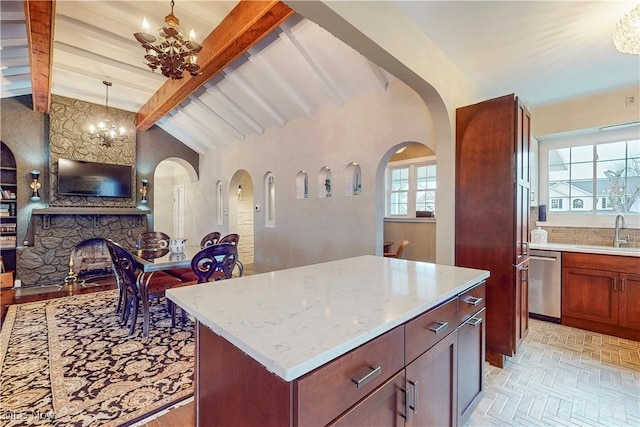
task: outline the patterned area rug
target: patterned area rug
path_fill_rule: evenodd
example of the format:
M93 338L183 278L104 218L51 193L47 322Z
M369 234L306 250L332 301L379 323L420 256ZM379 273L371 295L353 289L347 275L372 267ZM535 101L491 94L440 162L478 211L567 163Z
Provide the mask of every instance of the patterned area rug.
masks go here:
M0 334L0 426L116 426L127 425L192 395L195 339L193 323L189 322L172 327L165 308L164 299L151 305L151 321L150 336L143 339L141 323L133 336L128 336L128 328L120 326L115 310L116 291L105 291L38 302L10 306Z

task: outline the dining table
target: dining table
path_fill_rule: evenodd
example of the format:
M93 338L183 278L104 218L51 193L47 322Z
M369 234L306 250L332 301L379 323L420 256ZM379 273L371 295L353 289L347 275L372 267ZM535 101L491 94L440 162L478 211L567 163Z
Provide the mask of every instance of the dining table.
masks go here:
M143 306L143 336L148 338L149 332L149 328L148 289L149 283L154 274L176 268L190 267L192 258L202 249L197 245L186 246L184 252L180 253L172 253L168 248L148 249L141 249L132 251L136 264L136 268L139 272L135 282L137 286Z

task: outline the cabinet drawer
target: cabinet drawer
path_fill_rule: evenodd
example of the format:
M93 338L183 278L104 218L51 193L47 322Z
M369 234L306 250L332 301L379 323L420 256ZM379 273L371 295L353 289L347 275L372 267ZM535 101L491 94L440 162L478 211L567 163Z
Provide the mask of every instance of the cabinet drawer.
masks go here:
M458 308L457 297L440 306L425 313L410 321L406 325L406 363L408 364L419 356L446 336L456 328L458 324L457 320L458 318L457 312Z
M464 322L480 310L485 307L485 295L486 285L484 281L475 287L459 295L458 300L458 325Z
M348 409L390 378L404 368L403 347L404 349L404 326L399 326L306 375L300 379L294 382L294 391L298 402L295 415L298 426L325 425ZM360 385L355 384L360 379Z
M406 412L404 397L402 391L405 387L405 378L404 369L385 384L364 399L339 417L330 424L331 427L365 427L378 426L397 427L404 426L405 422L402 414Z

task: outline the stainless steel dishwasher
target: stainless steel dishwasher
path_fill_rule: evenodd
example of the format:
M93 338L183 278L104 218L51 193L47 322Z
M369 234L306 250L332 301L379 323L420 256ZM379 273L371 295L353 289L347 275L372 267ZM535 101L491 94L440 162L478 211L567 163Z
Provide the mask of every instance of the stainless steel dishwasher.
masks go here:
M531 249L530 254L529 299L529 310L531 317L560 323L561 314L561 252Z

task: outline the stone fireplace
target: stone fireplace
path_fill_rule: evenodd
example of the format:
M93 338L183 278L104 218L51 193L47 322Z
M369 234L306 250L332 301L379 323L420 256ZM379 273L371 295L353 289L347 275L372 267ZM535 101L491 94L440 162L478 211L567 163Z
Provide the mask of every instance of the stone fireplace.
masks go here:
M150 210L136 209L136 146L135 113L115 109L111 111L116 121L130 130L126 139L111 147L105 147L90 139L87 130L87 124L100 118L103 113L103 106L53 95L50 112L48 193L46 199L49 204L32 210L28 238L24 247L17 249L17 275L25 286L61 284L69 272L69 260L77 245L85 240L99 237L111 239L128 248L133 248L138 234L147 231ZM60 195L57 191L58 163L59 158L133 166L132 183L132 195L123 198ZM88 251L88 259L97 254L100 249L95 248ZM83 259L77 259L80 264L84 263Z
M45 208L32 211L33 245L20 249L18 259L18 274L24 286L62 284L69 271L69 259L78 244L86 240L97 237L111 239L129 249L133 249L138 235L147 230L147 212L136 209L116 208ZM86 252L90 259L92 254L97 254L98 249L93 249ZM80 266L81 260L74 260L74 265Z

